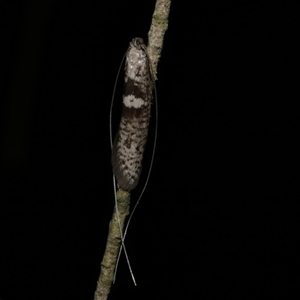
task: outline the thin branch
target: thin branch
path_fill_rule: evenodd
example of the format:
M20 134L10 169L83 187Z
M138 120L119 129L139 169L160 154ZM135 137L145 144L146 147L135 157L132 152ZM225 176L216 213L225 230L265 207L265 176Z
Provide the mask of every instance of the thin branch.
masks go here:
M115 208L109 227L109 230L106 247L103 258L101 264L101 269L100 276L97 283L97 286L94 297L94 300L103 300L107 299L113 280L114 276L114 272L115 266L119 251L121 243L121 237L118 218ZM123 230L125 220L129 213L130 201L130 193L121 189L117 190L117 199L119 219L121 226L121 230Z
M119 217L119 221L115 208L110 224L106 247L101 266L100 276L97 283L97 287L94 296L94 300L106 300L110 291L114 276L114 272L121 243L121 238L120 225L122 232L124 227L126 217L129 213L130 205L130 193L124 190L120 189L117 192L117 201ZM150 29L148 35L148 45L147 50L150 62L151 62L151 67L154 78L157 79L156 75L157 73L157 66L161 53L165 31L167 30L168 24L168 19L171 1L172 0L157 0Z
M168 20L171 2L171 0L157 0L154 12L150 29L148 33L148 43L147 52L152 65L152 71L156 81L157 77L156 76L157 72L157 67L161 53L163 45L163 41L165 33L168 27Z

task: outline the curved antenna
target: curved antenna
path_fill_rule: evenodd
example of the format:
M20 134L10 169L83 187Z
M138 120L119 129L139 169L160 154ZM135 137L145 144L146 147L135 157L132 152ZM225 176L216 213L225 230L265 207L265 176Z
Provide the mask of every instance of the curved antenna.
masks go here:
M111 150L113 149L113 145L112 128L112 113L114 101L116 89L117 83L121 69L122 66L125 59L126 53L125 53L120 64L117 74L114 86L112 97L110 109L109 120L110 139L110 141Z
M136 282L131 266L129 259L124 242L125 238L122 231L119 217L117 199L117 188L116 179L114 175L113 174L113 179L114 197L117 220L119 228L121 240L121 245L118 256L117 263L115 269L113 283L115 282L116 278L116 273L120 256L121 249L123 248L126 259L129 269L131 276L135 286L137 285ZM114 86L111 103L110 109L109 120L110 139L110 143L111 151L113 148L112 127L112 113L115 95L117 83L121 69L122 66L126 55L126 53L125 53L120 64L117 74Z
M151 77L153 84L154 93L155 111L156 118L155 127L155 133L154 137L153 150L148 173L145 184L139 197L130 215L123 234L124 241L132 218L135 211L141 199L148 184L153 165L156 147L157 141L158 118L158 109L157 92L151 64L148 54L144 46L143 48L148 58ZM122 248L123 242L120 248L117 260L114 275L114 282L115 282L117 270L121 253L122 252ZM124 254L125 252L125 247L124 249ZM133 275L132 273L132 277L134 278Z

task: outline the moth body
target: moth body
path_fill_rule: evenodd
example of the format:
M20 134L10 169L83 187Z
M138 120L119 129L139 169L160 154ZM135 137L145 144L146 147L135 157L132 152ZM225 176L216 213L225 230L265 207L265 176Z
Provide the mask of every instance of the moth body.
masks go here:
M143 154L145 149L148 134L148 130L150 118L150 112L152 97L152 82L148 58L145 50L146 48L142 38L134 38L131 42L126 54L125 69L125 82L123 100L122 115L118 130L114 140L112 152L112 158L113 172L117 180L118 186L123 189L129 191L135 188L139 179L142 167Z

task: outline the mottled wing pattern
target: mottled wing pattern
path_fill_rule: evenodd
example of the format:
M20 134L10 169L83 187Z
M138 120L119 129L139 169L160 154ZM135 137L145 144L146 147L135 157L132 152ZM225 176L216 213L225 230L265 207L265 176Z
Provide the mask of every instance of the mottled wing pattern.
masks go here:
M112 156L113 172L116 178L119 187L129 191L135 188L138 182L140 176L142 165L143 155L147 139L150 116L150 112L152 97L152 82L148 58L145 50L146 48L142 38L134 38L131 42L126 54L125 71L125 86L123 100L123 104L121 120L119 126L113 145Z

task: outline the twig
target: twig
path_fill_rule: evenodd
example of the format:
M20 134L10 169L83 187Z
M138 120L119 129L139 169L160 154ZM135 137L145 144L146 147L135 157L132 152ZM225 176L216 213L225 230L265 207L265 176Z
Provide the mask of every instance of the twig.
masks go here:
M153 76L155 77L155 80L157 80L156 73L157 75L157 65L161 54L163 43L164 36L168 26L168 20L171 2L171 0L157 0L152 20L150 29L148 33L148 44L147 51L152 67Z
M109 230L106 247L101 265L101 270L97 285L96 292L95 290L94 300L102 300L107 299L113 280L114 276L114 272L115 266L119 251L121 243L121 237L118 219L118 217L115 209L109 226ZM119 219L121 226L122 231L123 229L125 220L129 213L130 201L130 193L121 189L117 190L117 198Z
M119 222L115 208L110 224L106 247L101 266L100 276L97 283L97 287L94 296L94 300L106 300L110 291L114 276L114 270L116 265L117 259L121 244L121 238L120 225L122 230L123 230L126 217L129 213L130 203L130 193L121 189L117 190L117 201L119 217ZM157 66L161 53L164 35L168 25L168 19L171 1L172 0L157 0L150 29L148 35L148 45L147 50L150 62L151 62L151 69L154 77L157 79L156 75L157 71Z

